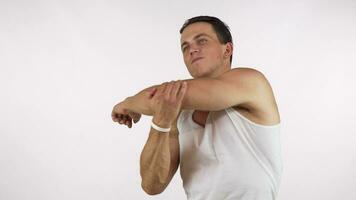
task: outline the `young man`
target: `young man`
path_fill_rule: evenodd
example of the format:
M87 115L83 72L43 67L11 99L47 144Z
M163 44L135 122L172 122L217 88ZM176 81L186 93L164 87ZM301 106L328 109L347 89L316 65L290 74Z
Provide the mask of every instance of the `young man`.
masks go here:
M113 109L112 114L113 121L132 126L132 120L136 123L140 118L142 114L153 116L152 125L147 142L142 152L140 161L141 167L142 187L145 192L152 195L161 193L167 186L176 172L179 165L184 188L188 199L195 200L225 200L229 199L258 200L269 200L276 199L280 182L282 167L280 147L280 119L272 88L263 74L255 69L247 68L237 68L231 69L233 46L231 35L227 26L217 18L208 16L200 16L188 19L181 29L181 47L185 64L193 79L173 81L150 87L116 105Z

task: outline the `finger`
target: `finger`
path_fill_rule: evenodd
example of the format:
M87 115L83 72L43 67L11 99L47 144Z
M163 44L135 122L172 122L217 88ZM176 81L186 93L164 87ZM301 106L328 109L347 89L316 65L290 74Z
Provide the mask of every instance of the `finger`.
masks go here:
M122 123L119 123L125 125L129 127L132 126L132 118L130 117L126 118L128 119L124 119L120 121Z
M121 118L121 119L118 120L119 124L123 124L125 121L125 120Z
M169 84L168 82L165 82L161 92L161 94L165 94L166 91Z
M127 125L128 126L131 122L131 120L121 120L119 123L123 125Z
M133 121L135 123L136 123L140 120L140 116L134 116Z
M188 84L185 80L181 85L181 86L178 96L178 100L180 103L183 99L187 90Z
M121 116L118 120L119 123L121 124L125 124L126 121L131 119L132 118L127 115L122 115L121 113Z
M155 96L159 97L160 96L164 93L166 85L167 85L167 82L165 82L161 84L158 88Z
M127 121L126 126L127 124L128 128L131 128L132 126L132 121L130 120L131 121Z
M124 114L120 114L118 112L115 116L116 122L121 122L119 121L124 119Z
M141 116L141 114L133 112L130 112L129 115L133 120L134 123L137 123L139 120Z
M117 116L115 112L115 109L113 109L111 115L113 121L116 122L117 120ZM114 108L115 108L115 107L114 106Z
M125 120L121 120L120 123L122 125L126 125L127 121Z
M114 122L118 121L117 120L117 117L116 116L112 114L111 117Z
M171 83L170 81L166 87L165 93L164 93L166 98L169 99L170 98L170 94L173 86L174 85L174 81L171 81Z
M118 122L120 119L119 115L117 114L113 114L112 118L114 122Z
M176 98L180 87L182 82L179 80L175 82L171 92L171 96Z
M127 122L132 120L132 118L130 116L126 115L125 115L123 119L123 124L127 125Z

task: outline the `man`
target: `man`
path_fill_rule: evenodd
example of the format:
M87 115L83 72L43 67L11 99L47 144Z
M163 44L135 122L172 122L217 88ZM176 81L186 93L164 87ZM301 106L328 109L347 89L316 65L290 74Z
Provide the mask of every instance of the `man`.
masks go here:
M280 130L280 119L272 88L263 74L255 69L247 68L237 68L231 69L233 46L231 35L227 26L217 18L208 16L200 16L188 19L181 29L181 47L185 64L193 79L182 80L167 82L146 89L118 104L113 108L112 115L113 121L132 127L132 120L136 123L140 118L142 114L153 116L152 123L148 139L142 152L140 161L142 182L142 187L145 192L152 195L161 193L167 186L176 172L179 165L184 188L188 199L195 200L224 200L229 199L240 200L269 200L276 199L278 191L282 169L279 138Z

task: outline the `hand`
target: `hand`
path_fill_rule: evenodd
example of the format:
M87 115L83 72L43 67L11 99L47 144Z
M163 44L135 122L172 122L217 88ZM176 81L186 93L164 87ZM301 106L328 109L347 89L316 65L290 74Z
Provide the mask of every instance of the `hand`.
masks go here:
M185 95L187 88L187 83L180 81L171 81L170 83L166 82L164 83L150 93L152 97L150 107L152 108L154 117L153 122L160 126L167 127L171 125L179 113L181 109L182 101Z
M127 125L130 129L132 126L132 119L134 123L136 123L140 120L141 116L141 114L140 113L136 113L126 108L125 103L126 99L125 101L121 102L114 106L111 116L113 121L122 124Z

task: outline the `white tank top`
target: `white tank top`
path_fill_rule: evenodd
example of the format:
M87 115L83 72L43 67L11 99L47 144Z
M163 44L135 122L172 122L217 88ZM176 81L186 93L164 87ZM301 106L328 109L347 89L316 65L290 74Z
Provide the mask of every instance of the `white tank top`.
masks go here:
M232 107L218 111L210 111L206 121L205 128L193 121L192 116L194 110L183 110L177 120L177 127L179 131L180 155L180 171L183 182L183 186L188 200L275 200L277 196L283 167L282 166L280 138L280 124L269 126L257 124L246 118Z

